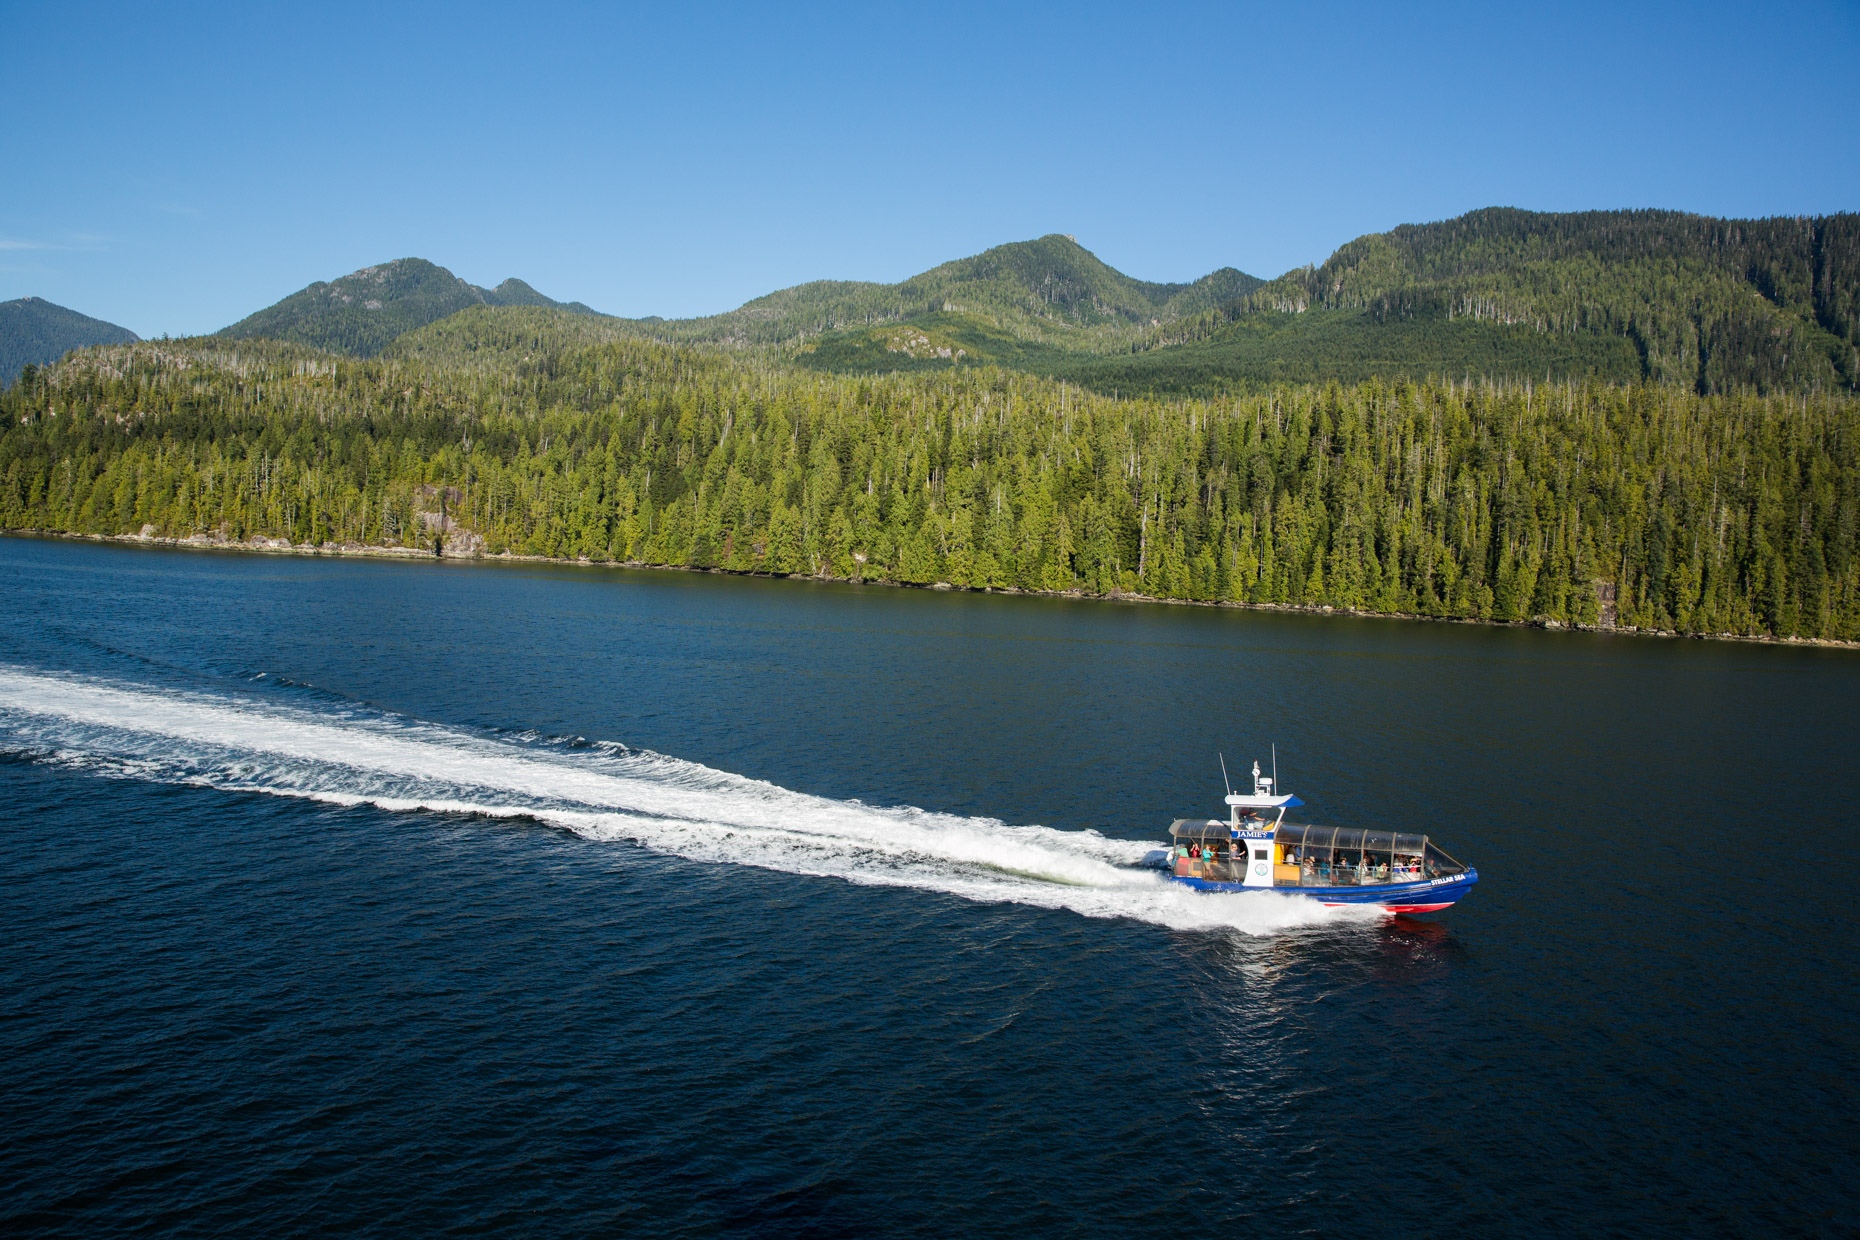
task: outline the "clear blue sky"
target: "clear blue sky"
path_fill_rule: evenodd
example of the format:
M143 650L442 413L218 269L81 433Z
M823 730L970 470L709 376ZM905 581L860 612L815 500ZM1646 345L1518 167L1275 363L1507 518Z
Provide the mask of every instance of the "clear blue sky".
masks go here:
M110 4L0 0L0 300L34 294L148 334L212 331L309 283L394 257L424 256L481 285L517 275L551 296L626 315L714 313L776 288L823 276L891 281L1001 242L1066 231L1120 270L1148 279L1185 281L1227 264L1266 277L1323 257L1353 236L1496 204L1547 210L1655 206L1742 217L1860 210L1860 3L1844 0L1741 5L1269 4L719 6Z

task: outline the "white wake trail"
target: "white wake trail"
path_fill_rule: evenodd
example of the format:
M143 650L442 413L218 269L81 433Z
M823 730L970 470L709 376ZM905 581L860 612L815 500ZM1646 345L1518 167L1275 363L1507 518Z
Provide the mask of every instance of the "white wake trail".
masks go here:
M1154 845L1108 838L1094 831L1069 831L812 796L659 754L553 749L355 710L314 710L0 667L0 743L113 774L389 809L530 817L596 840L627 841L685 858L949 893L977 901L1008 901L1102 917L1131 917L1179 929L1230 929L1256 935L1306 925L1380 919L1374 911L1325 908L1314 901L1265 893L1198 894L1136 864Z

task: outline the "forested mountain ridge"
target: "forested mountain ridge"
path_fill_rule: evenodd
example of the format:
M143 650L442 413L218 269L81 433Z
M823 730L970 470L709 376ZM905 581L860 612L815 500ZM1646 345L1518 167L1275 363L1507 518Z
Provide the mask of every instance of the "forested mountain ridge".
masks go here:
M1168 284L1139 281L1110 267L1068 235L1052 234L1035 240L1004 244L973 256L948 262L895 284L822 280L779 290L720 315L681 320L630 320L661 339L781 346L838 331L913 322L925 315L970 314L1004 336L1086 351L1128 346L1140 332L1213 307L1258 288L1264 281L1227 267L1189 283Z
M12 384L25 365L42 365L56 361L72 350L96 345L134 342L140 338L128 329L80 313L37 297L27 297L0 303L0 389Z
M1637 626L1685 632L1860 639L1860 400L1836 396L1701 395L1680 384L1389 382L1288 386L1214 400L1116 399L1000 368L948 368L939 373L839 376L775 365L768 353L616 339L551 348L536 330L571 317L553 309L478 309L430 330L410 356L355 360L279 342L209 338L88 349L0 394L0 528L241 540L536 555L954 585L1308 606L1457 618Z
M1103 263L1071 238L1056 234L1033 241L1006 244L893 284L851 281L816 281L772 292L723 314L680 320L606 318L619 333L680 342L783 347L853 326L906 323L929 315L970 314L990 336L1083 353L1126 348L1143 332L1241 296L1264 282L1228 268L1183 285L1137 281ZM531 306L597 314L580 303L559 303L514 278L486 291L423 259L400 259L329 282L319 282L221 331L221 336L289 340L356 356L378 356L399 336L476 306Z
M1291 324L1290 338L1315 331L1368 343L1392 325L1425 325L1433 369L1446 373L1469 323L1513 329L1516 339L1542 338L1547 362L1534 372L1564 374L1553 356L1580 339L1616 342L1620 348L1572 347L1602 377L1680 383L1701 392L1736 390L1855 390L1860 387L1860 214L1730 221L1672 211L1610 211L1552 214L1493 207L1437 223L1403 226L1348 242L1320 266L1292 271L1206 314L1155 331L1142 350L1160 355L1189 344L1183 359L1252 358L1251 343L1274 323ZM1160 357L1133 366L1133 373L1164 368ZM1331 378L1314 364L1301 378ZM1297 340L1285 338L1280 352L1297 354Z
M1163 321L1206 310L1258 288L1265 282L1231 268L1222 268L1191 283L1161 284L1134 279L1102 262L1069 235L1052 234L1033 241L998 246L979 255L946 263L896 286L901 299L927 302L932 310L988 314L1003 317L1014 314L1081 327L1114 326L1154 327Z
M482 307L566 308L515 280L482 291L421 260L403 260L309 289L228 329L233 336L270 335L371 357L402 335L464 310L474 314L467 329L409 343L410 350L477 350L473 336L530 337L530 352L623 335L767 351L821 372L870 373L995 365L1075 382L1099 391L1210 395L1286 382L1362 381L1396 376L1677 383L1696 391L1860 391L1860 216L1725 221L1667 210L1551 214L1496 208L1358 238L1318 265L1266 282L1227 267L1191 283L1161 284L1129 278L1062 234L1003 245L891 284L823 280L779 290L724 314L683 320L601 318L601 330L557 316L517 315L509 327L493 327Z
M590 315L596 313L580 303L557 303L518 279L507 279L493 289L483 289L424 259L407 258L362 269L333 281L316 283L222 330L219 335L235 339L264 338L284 340L357 356L375 356L399 336L464 309L480 305L547 306Z

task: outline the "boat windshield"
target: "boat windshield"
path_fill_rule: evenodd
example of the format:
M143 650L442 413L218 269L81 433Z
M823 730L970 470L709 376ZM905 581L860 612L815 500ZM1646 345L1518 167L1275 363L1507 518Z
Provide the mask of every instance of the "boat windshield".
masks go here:
M1449 876L1466 872L1466 867L1457 861L1429 841L1425 854L1430 876Z

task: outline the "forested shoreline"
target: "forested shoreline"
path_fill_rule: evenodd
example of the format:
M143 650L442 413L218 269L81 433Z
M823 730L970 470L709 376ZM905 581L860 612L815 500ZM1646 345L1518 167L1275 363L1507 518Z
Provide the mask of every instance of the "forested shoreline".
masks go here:
M875 376L831 376L713 350L631 341L446 360L351 359L273 342L202 339L93 349L23 378L0 398L0 529L394 547L938 584L1337 609L1455 619L1597 625L1611 588L1621 625L1686 633L1860 640L1860 401L1831 395L1703 395L1678 387L1435 381L1287 386L1213 400L1119 399L993 368Z

